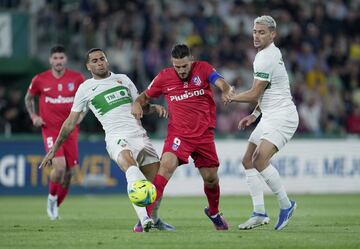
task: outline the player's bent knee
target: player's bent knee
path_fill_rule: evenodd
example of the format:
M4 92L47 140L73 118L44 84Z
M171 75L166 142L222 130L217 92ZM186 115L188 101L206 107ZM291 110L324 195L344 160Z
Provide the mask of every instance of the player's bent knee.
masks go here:
M217 185L219 181L218 178L206 178L208 179L204 179L204 182L206 186L211 188L216 186Z
M203 179L205 184L209 187L211 187L217 185L219 181L218 175L216 174L208 174L203 177Z
M175 172L176 168L177 167L173 167L173 165L170 165L162 164L159 169L158 174L159 174L166 178L166 179L170 179L174 172Z
M268 163L265 157L260 154L261 153L255 152L252 158L252 164L253 168L255 168L260 171L261 171L265 168Z
M170 153L165 153L162 157L160 164L159 170L159 174L163 176L168 179L170 178L175 171L179 163L177 158L174 154Z
M137 163L133 157L133 155L131 151L129 150L124 150L120 152L117 159L117 162L119 166L123 172L127 172L126 171L129 167L133 165L137 165Z

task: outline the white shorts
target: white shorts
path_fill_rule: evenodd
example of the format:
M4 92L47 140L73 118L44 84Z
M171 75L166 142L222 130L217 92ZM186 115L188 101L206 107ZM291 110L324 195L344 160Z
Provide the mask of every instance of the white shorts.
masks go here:
M153 163L158 162L159 158L157 153L149 138L146 134L136 137L118 138L108 139L106 142L106 148L111 159L117 162L118 157L120 152L124 150L130 150L132 153L134 158L137 162L139 167Z
M262 139L267 140L276 146L279 151L292 137L297 129L299 121L298 113L296 112L290 112L272 116L271 118L262 118L254 130L249 137L248 141L257 145L259 145Z

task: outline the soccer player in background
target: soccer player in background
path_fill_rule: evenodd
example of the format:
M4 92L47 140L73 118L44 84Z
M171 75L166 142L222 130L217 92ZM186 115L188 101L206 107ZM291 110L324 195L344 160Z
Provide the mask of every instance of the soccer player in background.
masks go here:
M43 160L40 166L44 167L51 164L53 159L57 152L66 141L78 122L82 111L90 109L101 123L105 133L106 148L112 160L116 162L120 169L124 172L128 183L128 187L134 182L140 179L146 179L153 181L155 175L159 167L159 158L147 134L140 121L135 119L131 112L131 108L133 101L138 97L138 92L133 82L124 74L115 74L109 71L109 64L104 51L98 48L93 48L87 53L86 60L86 67L91 73L93 78L86 80L79 88L75 96L74 102L69 115L62 126L56 141ZM147 232L153 226L160 230L175 230L174 227L162 221L156 214L153 218L148 217L146 209L132 204L140 221L133 229L134 232ZM165 108L160 105L148 104L145 108L147 113L157 112L159 116L167 118L168 114Z
M51 48L50 52L49 61L51 69L37 75L33 78L25 97L25 105L35 127L41 127L43 140L46 153L51 149L58 134L62 124L69 114L74 98L76 92L81 83L85 80L84 76L78 72L66 68L67 58L65 49L62 45L58 45ZM67 141L57 152L53 160L53 167L50 174L49 187L49 192L47 204L47 213L50 219L54 220L59 217L58 208L64 200L68 192L72 174L78 164L78 136L79 130L77 125L76 128L70 135ZM39 108L35 108L35 103L34 99L36 95L39 99ZM38 115L36 109L40 109Z
M272 191L277 197L280 207L280 211L277 224L275 226L275 230L280 230L287 225L296 207L296 202L289 199L281 181L278 171L270 162L271 158L292 138L298 126L299 120L298 114L290 92L289 80L280 50L274 44L274 39L276 35L276 21L270 16L261 16L254 19L253 38L254 45L258 52L253 63L254 73L254 79L252 88L231 97L231 101L254 103L258 103L252 114L245 117L239 123L239 128L243 129L256 121L260 114L263 114L260 121L250 136L248 146L242 161L245 169L247 186L248 185L253 205L253 212L251 218L244 223L239 225L239 229L250 229L270 222L265 210L263 188L261 179L263 179Z
M219 179L217 174L219 163L216 151L214 139L214 130L216 122L216 107L213 98L213 94L210 85L216 85L222 92L222 98L224 102L228 102L231 88L215 70L211 65L203 61L193 61L189 47L183 44L179 44L174 46L171 52L171 59L173 67L162 70L154 79L145 91L140 94L133 105L133 114L138 119L142 118L143 112L143 107L147 105L151 98L164 95L167 103L169 114L168 133L164 145L158 173L155 177L154 184L157 190L157 198L155 202L147 207L149 216L151 215L156 202L163 194L164 188L179 165L188 164L188 157L191 156L203 179L204 183L204 191L208 200L208 206L203 210L213 223L217 230L228 230L228 225L219 210L219 202L220 196Z

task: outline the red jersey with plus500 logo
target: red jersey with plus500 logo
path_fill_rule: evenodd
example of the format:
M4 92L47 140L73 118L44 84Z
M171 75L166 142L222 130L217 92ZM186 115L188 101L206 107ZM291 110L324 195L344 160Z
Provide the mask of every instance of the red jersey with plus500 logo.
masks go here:
M37 75L33 78L29 88L30 93L35 96L39 96L39 114L46 124L43 129L60 130L63 123L69 114L72 106L75 94L79 86L85 79L81 73L67 69L66 68L64 75L60 78L55 78L50 70L44 72Z
M159 73L148 87L145 93L150 97L159 97L162 93L165 97L170 115L168 126L168 134L175 134L184 137L196 137L201 136L204 132L210 128L215 128L216 122L216 108L210 84L214 84L219 75L211 65L203 61L197 61L192 63L192 68L187 81L185 81L179 78L174 68L166 68Z

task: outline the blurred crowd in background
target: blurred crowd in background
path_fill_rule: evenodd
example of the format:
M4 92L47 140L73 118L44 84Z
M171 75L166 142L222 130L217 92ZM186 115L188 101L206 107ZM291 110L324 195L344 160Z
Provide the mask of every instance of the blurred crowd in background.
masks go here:
M277 37L275 43L281 50L290 79L292 94L300 116L298 135L308 134L316 136L342 135L360 133L360 0L310 0L306 1L288 0L150 0L124 0L120 1L102 0L54 0L12 1L0 0L0 12L14 9L29 12L36 22L36 39L40 57L46 64L49 48L58 43L65 45L73 69L82 71L88 77L90 76L83 65L86 52L91 47L103 48L107 53L112 72L128 74L140 91L144 90L151 80L162 68L170 66L170 49L176 43L185 43L189 45L195 58L210 62L239 93L251 87L253 80L253 70L252 63L257 52L253 46L252 38L253 20L260 15L272 15L277 22ZM0 87L0 113L2 129L10 129L14 132L29 132L33 131L29 117L26 115L23 100L24 93L3 83ZM240 135L237 126L240 119L252 112L254 106L234 103L224 107L221 103L219 92L215 90L215 97L217 104L217 134L235 136ZM151 134L163 134L166 123L155 116L149 116L144 121L144 125ZM101 126L86 120L82 126L84 132L101 132Z

